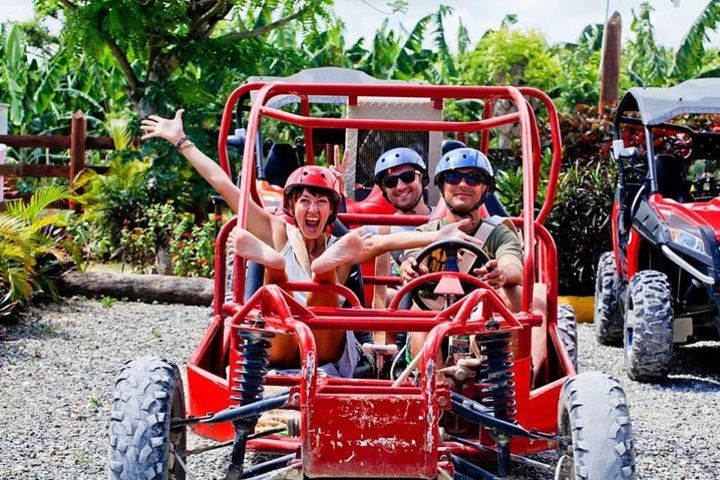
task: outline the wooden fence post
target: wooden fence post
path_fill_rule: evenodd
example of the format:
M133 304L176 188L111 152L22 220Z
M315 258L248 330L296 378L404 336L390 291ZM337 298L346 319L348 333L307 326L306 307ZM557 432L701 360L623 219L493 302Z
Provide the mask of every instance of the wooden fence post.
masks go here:
M619 74L621 58L621 44L622 20L619 13L615 11L608 20L605 26L603 38L603 46L600 70L600 95L598 109L599 116L604 116L607 108L611 108L615 106L617 102L619 93Z
M85 167L85 153L86 145L87 123L84 113L80 110L73 114L71 122L70 149L70 158L69 179L70 189L73 194L77 193L75 191L74 184L76 177ZM70 208L74 208L74 203L71 199L70 204Z

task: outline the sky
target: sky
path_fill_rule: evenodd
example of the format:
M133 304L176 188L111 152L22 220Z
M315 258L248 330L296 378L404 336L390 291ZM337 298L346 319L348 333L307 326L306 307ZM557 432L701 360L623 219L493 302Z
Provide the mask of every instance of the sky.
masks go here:
M629 33L632 9L638 10L642 0L444 0L409 0L405 13L392 14L387 0L335 0L335 12L346 24L347 42L351 43L362 36L371 37L385 18L389 18L390 27L411 29L422 16L436 11L440 2L455 9L446 20L446 38L452 48L455 44L459 18L469 28L471 41L477 41L485 30L498 27L505 14L514 13L518 15L518 28L541 30L551 42L575 42L583 28L590 23L603 23L606 17L606 8L611 13L616 10L622 15L624 37ZM675 48L679 45L684 34L707 4L709 0L674 0L680 7L675 7L672 0L650 0L655 10L652 16L658 43ZM24 20L32 17L32 0L0 0L0 20ZM711 46L720 47L720 35L717 31L711 38Z

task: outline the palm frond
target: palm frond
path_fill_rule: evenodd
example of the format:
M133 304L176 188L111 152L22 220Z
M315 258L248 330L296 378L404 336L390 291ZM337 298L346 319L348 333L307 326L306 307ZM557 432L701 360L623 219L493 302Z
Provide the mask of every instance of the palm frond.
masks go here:
M708 4L690 28L684 37L676 53L671 73L673 77L681 79L691 78L700 66L702 66L702 61L705 50L705 44L709 39L709 34L715 31L720 23L720 0L710 0Z
M451 7L441 5L434 16L435 29L433 37L433 41L437 49L441 66L441 74L444 73L446 77L450 77L450 79L457 77L458 72L454 62L453 57L447 44L445 37L443 22L445 16L449 14L453 11Z
M6 215L0 215L0 239L2 239L1 245L5 247L9 246L13 242L17 242L21 238L25 223L19 218ZM6 203L8 206L16 201Z
M720 75L720 67L716 67L702 72L695 76L694 78L710 78L719 77Z
M126 150L131 144L132 140L132 136L130 132L130 123L128 119L122 118L114 118L109 120L108 124L108 128L110 135L113 139L115 149L119 151Z
M408 34L407 38L401 47L399 43L391 47L389 52L394 56L388 59L389 65L395 66L397 72L401 74L400 77L412 77L415 72L415 62L414 58L416 54L422 51L422 43L427 26L431 20L431 15L427 15L419 20Z
M68 187L57 185L52 186L47 186L39 189L34 192L29 202L25 207L22 213L22 218L30 222L39 217L42 211L53 203L68 199L70 195Z
M6 273L6 280L9 285L11 294L11 299L15 301L17 300L22 301L29 299L33 295L34 287L33 276L35 272L33 268L29 270L24 267L11 267Z
M458 40L458 53L461 57L468 53L471 43L468 29L462 21L463 20L459 19L458 34L457 32Z

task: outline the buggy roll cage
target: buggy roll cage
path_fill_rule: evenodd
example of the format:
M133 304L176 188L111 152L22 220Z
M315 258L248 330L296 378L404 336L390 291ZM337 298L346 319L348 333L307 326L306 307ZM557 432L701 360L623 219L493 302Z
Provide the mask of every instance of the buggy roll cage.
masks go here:
M522 212L512 220L522 228L524 247L524 273L521 311L527 314L531 311L536 264L535 253L536 226L542 227L552 208L559 174L562 150L557 112L550 98L543 92L534 88L450 86L437 86L406 84L373 84L367 85L314 83L250 82L236 89L229 97L224 108L218 139L218 152L220 167L232 178L227 145L235 104L245 95L252 93L254 97L249 115L247 132L243 155L242 172L251 173L241 176L237 224L245 228L247 222L247 202L250 197L261 206L255 183L258 132L262 118L267 117L286 122L303 128L306 146L307 164L314 164L313 128L403 130L481 132L481 151L488 153L490 129L505 125L518 124L520 129L522 167L526 178L531 178L532 182L523 181ZM469 122L340 118L319 118L310 116L311 97L346 97L349 105L357 104L359 93L363 97L383 97L428 98L440 107L445 99L472 99L484 101L483 119ZM550 127L552 158L544 203L535 216L535 204L540 181L541 157L541 140L534 113L525 97L534 98L545 107ZM397 216L389 216L349 213L339 215L340 219L350 223L397 224ZM273 98L282 95L293 95L300 101L300 115L268 106ZM243 298L245 271L245 259L239 259L234 266L235 281L233 295L236 300ZM517 112L492 117L493 105L496 100L511 100ZM216 299L221 298L217 292L224 292L224 275L215 274ZM552 286L557 283L557 268L553 267L551 272L544 272ZM226 267L216 255L216 272L223 273ZM223 312L221 302L215 301L215 314ZM218 237L218 248L222 248L221 242L222 234Z

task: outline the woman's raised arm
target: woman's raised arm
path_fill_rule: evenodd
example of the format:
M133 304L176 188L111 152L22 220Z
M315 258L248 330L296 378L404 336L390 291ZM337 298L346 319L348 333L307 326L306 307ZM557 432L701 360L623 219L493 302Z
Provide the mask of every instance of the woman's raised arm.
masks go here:
M240 197L240 190L220 166L192 143L186 136L183 128L182 117L184 110L180 108L172 119L163 118L156 115L151 115L142 121L141 129L145 132L141 140L153 138L163 138L173 144L195 169L224 199L236 215ZM272 245L272 216L249 198L249 204L247 230L265 242Z

